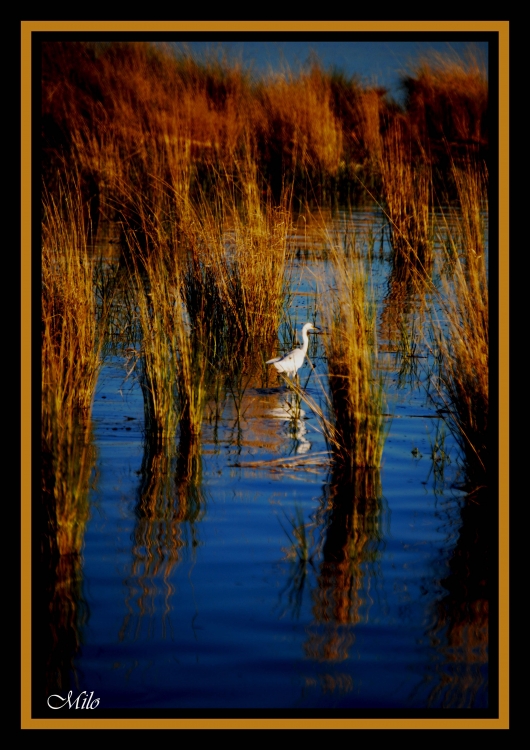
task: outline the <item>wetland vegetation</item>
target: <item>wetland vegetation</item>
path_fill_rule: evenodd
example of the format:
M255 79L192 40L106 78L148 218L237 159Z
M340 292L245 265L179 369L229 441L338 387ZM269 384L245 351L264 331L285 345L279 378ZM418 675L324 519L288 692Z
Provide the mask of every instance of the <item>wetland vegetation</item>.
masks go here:
M428 58L402 78L406 103L400 107L382 90L313 64L256 80L240 66L215 58L201 62L152 43L42 42L42 325L41 493L36 501L35 609L47 624L36 640L35 695L63 694L74 686L103 693L101 707L194 708L488 708L488 519L495 488L489 398L488 220L488 85L485 69L476 59ZM292 348L306 319L323 330L309 346L309 363L290 384L265 363ZM418 443L428 447L425 497L409 501L425 524L411 540L407 503L390 506L394 486L406 491L410 468L423 459ZM423 433L397 455L386 444L409 440L399 421L416 415L421 401ZM407 684L387 695L385 668L377 664L372 681L362 669L361 642L372 663L379 659ZM429 559L418 558L417 578L408 581L410 560L396 573L409 546L421 545L424 533ZM198 640L194 617L220 630L192 667ZM186 603L175 593L193 573L199 605ZM269 642L266 631L287 618L299 623L300 632L283 631ZM283 560L257 572L255 555L275 560L278 534L283 540ZM171 641L178 679L155 648ZM185 610L194 637L190 641L175 622ZM114 531L98 534L98 517L116 518ZM249 604L245 566L260 593ZM380 623L391 632L388 646L381 645ZM249 606L257 626L252 629L242 608ZM120 441L108 436L120 422ZM97 614L109 606L108 625ZM104 478L115 461L114 479ZM300 476L309 495L300 494Z

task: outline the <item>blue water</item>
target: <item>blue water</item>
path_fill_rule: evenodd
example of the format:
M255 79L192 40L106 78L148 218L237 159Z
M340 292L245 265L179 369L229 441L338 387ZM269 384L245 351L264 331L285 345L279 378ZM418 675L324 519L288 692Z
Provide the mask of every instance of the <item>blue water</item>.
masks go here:
M267 389L251 383L244 393L238 420L234 401L228 395L219 421L204 421L199 472L186 484L171 461L162 484L145 490L142 393L119 356L105 361L92 410L97 457L82 556L82 592L89 614L80 627L81 643L73 661L75 685L100 698L100 709L246 710L387 709L488 708L488 636L481 585L486 565L465 494L457 488L462 476L457 447L427 395L420 359L416 373L399 372L402 363L394 347L381 338L379 344L385 355L388 431L381 471L371 476L367 490L356 490L331 472L318 419L304 403L304 417L293 427L285 410L290 393L274 378ZM300 281L291 310L295 327L311 318L314 290L299 264ZM387 292L387 265L382 257L373 268L374 287L381 299ZM318 378L306 364L299 379L314 398L323 396ZM309 353L318 375L326 366L321 340L315 337ZM295 527L301 517L306 527L307 555L296 541ZM289 341L290 325L280 330L280 343Z
M361 513L361 527L370 529L360 543L351 532L353 563L345 571L324 575L324 547L334 522L325 511L331 481L326 467L234 468L261 455L255 445L234 444L232 420L222 426L217 445L204 445L199 520L160 521L150 551L137 541L139 522L137 510L142 449L142 406L139 392L130 395L123 409L111 401L121 374L110 367L104 371L94 410L98 449L98 480L86 533L83 559L84 589L90 612L76 664L79 683L94 691L106 708L364 708L422 708L440 705L431 695L455 661L465 674L452 684L464 706L470 705L466 690L470 675L480 688L472 706L487 707L487 662L484 654L470 664L465 651L443 646L443 632L435 632L438 602L446 593L441 581L448 573L448 562L457 543L463 494L449 487L457 471L456 462L446 466L443 480L434 476L430 452L435 420L406 416L407 406L397 405L387 441L376 512ZM302 511L311 539L312 562L303 564L290 550L295 511ZM308 429L309 446L302 458L326 448L317 431ZM276 418L279 450L284 453L300 443L282 435L283 422ZM129 432L124 429L123 415L136 417ZM315 417L307 416L308 427L317 427ZM176 547L166 543L170 537L179 538ZM419 402L407 408L421 414ZM332 603L326 608L318 605L323 598ZM253 429L244 421L242 434Z

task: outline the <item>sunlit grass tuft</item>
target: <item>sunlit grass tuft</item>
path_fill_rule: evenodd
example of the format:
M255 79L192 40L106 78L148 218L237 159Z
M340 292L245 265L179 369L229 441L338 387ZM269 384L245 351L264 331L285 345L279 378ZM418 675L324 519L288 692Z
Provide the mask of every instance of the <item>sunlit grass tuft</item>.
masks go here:
M487 211L485 180L474 168L454 175L460 197L460 212L454 217L448 230L452 245L447 249L446 272L442 278L441 319L434 322L434 338L440 361L440 371L437 392L445 419L460 445L465 456L469 483L486 483L488 460L489 368L489 310L485 226Z
M60 553L79 551L87 512L86 498L94 458L90 435L90 414L101 363L109 298L102 299L98 310L94 285L95 262L89 255L87 247L88 230L84 218L82 197L76 183L72 180L63 182L59 195L54 198L45 192L43 200L42 245L42 313L41 335L42 367L42 407L43 501L47 504L49 538L52 544L57 544ZM112 294L110 284L105 294Z
M138 247L131 247L132 266L131 273L136 292L136 306L139 325L142 333L141 346L139 353L140 382L144 399L145 429L162 440L173 440L180 424L181 435L186 435L186 439L198 438L201 433L203 411L206 398L206 386L207 352L202 329L197 322L191 326L184 303L183 280L175 248L168 246L168 238L149 233L149 252L144 252Z
M439 54L432 52L417 63L410 72L402 77L402 85L406 93L406 103L410 116L411 124L416 134L424 143L429 139L433 145L444 142L444 150L449 146L454 160L459 154L459 149L467 150L484 146L487 142L488 81L486 61L470 48L466 56L462 57L452 54Z
M214 362L228 374L233 371L236 375L240 365L257 368L261 351L271 345L279 324L289 278L287 243L291 227L291 219L288 194L278 206L260 196L257 181L252 167L249 163L236 188L227 175L219 176L219 188L214 205L205 195L189 204L180 215L180 229L185 239L184 270L184 295L192 326L204 326Z
M380 467L385 436L384 393L382 377L377 368L377 344L375 322L375 310L367 287L368 281L363 263L358 259L347 257L335 247L332 251L333 283L329 303L323 311L327 334L324 339L328 364L328 380L332 406L331 419L333 423L336 441L341 445L335 456L338 463L351 469L362 467Z

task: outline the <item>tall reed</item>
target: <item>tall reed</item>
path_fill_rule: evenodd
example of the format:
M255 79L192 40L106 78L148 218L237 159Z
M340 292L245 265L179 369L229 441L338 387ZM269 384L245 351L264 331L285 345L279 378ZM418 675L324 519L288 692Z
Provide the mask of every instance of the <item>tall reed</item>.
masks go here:
M333 277L329 303L323 310L323 318L327 331L325 342L328 365L328 380L332 406L331 417L336 442L334 450L337 463L352 470L361 467L380 467L385 436L385 427L383 385L382 378L377 369L378 360L375 321L375 311L368 287L369 280L363 263L359 257L350 257L332 244L331 253Z
M215 348L215 358L229 372L239 363L255 360L257 352L267 348L276 334L282 312L284 298L289 279L287 252L287 244L291 223L288 196L277 206L260 195L254 165L247 163L239 178L237 188L226 175L219 177L216 200L213 206L206 196L193 202L179 215L179 225L187 247L184 291L191 324L204 326L209 333L211 343Z
M207 392L206 369L229 373L253 361L256 369L262 366L260 352L266 347L259 342L271 340L277 329L282 309L285 287L285 272L290 216L287 197L281 206L273 206L271 201L263 200L259 190L254 166L250 160L238 164L239 176L235 182L230 174L216 172L218 186L215 201L200 191L194 196L180 189L180 183L172 171L171 153L167 152L151 162L152 171L141 191L135 191L123 176L115 191L122 196L124 211L132 217L124 226L124 237L137 295L137 311L143 339L140 363L147 425L161 436L172 437L180 423L181 437L198 435Z
M333 456L335 466L343 472L350 472L362 468L379 468L386 434L384 408L385 404L383 375L380 370L377 344L375 300L370 289L369 259L362 256L356 247L356 239L343 238L344 246L323 227L322 231L324 244L327 248L328 269L321 281L325 290L321 313L327 363L327 388L321 383L321 397L316 397L300 386L296 379L285 379L297 399L306 403L318 419L322 433Z
M163 226L154 222L144 213L145 224L142 236L147 237L148 246L147 251L134 244L134 235L131 235L132 275L136 290L137 313L142 335L140 355L140 381L144 398L146 430L161 441L174 439L178 427L188 438L200 436L203 410L206 397L206 383L207 353L201 321L195 321L192 328L184 303L184 283L177 254L178 249L164 232Z
M179 416L177 376L177 346L176 329L181 323L181 317L174 300L165 264L158 251L152 251L143 266L135 265L133 273L133 282L135 286L136 309L141 336L141 347L139 352L140 380L144 402L145 429L160 439L172 439L176 434Z
M73 658L80 644L85 611L81 593L81 551L89 509L88 496L95 458L90 421L90 415L101 359L111 286L107 286L98 308L94 284L95 265L87 249L88 231L79 183L72 178L62 181L60 192L55 198L45 191L43 199L42 229L41 366L41 496L34 512L39 531L34 584L34 606L45 608L49 630L43 633L45 676L42 690L46 693L69 687Z
M287 244L291 223L291 216L288 196L284 195L282 204L275 206L269 200L261 201L257 180L250 174L243 186L241 201L228 207L228 230L232 235L232 242L228 254L227 303L229 299L237 312L238 324L244 337L264 345L277 330L282 310L286 287Z
M313 184L323 183L328 177L336 175L340 165L343 146L343 137L341 125L334 112L333 95L330 76L324 73L315 63L309 70L303 70L296 76L289 71L273 75L256 88L255 100L257 104L253 121L259 148L259 157L274 184L283 178L313 177Z
M58 545L66 550L79 547L79 540L74 528L82 527L79 514L86 516L77 503L84 497L90 472L89 443L86 431L100 368L108 300L102 302L102 309L97 309L94 287L94 263L87 251L87 230L85 225L81 195L75 184L65 183L57 199L45 192L43 207L42 240L42 439L44 462L43 482L54 502L56 533L70 526L73 536ZM79 445L85 446L80 452Z
M464 56L432 53L423 59L408 73L402 76L402 87L405 91L407 112L411 127L420 142L430 144L431 156L439 160L440 167L448 167L447 156L454 162L467 157L471 151L480 158L484 158L488 135L488 83L486 63L471 46Z
M90 411L101 360L102 340L97 311L94 290L94 262L89 256L87 245L87 230L84 220L81 196L75 186L64 185L57 199L47 193L44 198L42 234L42 298L43 394L54 396L58 412L78 410L86 414Z
M415 271L422 278L427 277L431 269L433 256L431 211L432 203L432 180L430 166L425 154L415 154L415 145L410 135L406 122L397 118L383 135L379 168L384 209L390 224L395 266Z
M468 470L468 480L479 485L487 481L489 389L489 304L486 247L486 176L471 165L465 170L454 167L454 179L459 191L459 206L448 227L449 245L446 249L446 267L449 271L442 276L441 318L434 321L434 339L440 358L440 384L437 392L445 413L448 424L461 446Z

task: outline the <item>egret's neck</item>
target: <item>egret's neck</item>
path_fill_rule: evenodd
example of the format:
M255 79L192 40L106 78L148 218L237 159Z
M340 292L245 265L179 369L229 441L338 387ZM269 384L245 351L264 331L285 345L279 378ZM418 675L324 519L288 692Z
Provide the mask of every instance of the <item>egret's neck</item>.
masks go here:
M302 351L303 351L305 355L307 352L309 342L307 330L306 331L305 326L302 331L302 335L303 341Z

